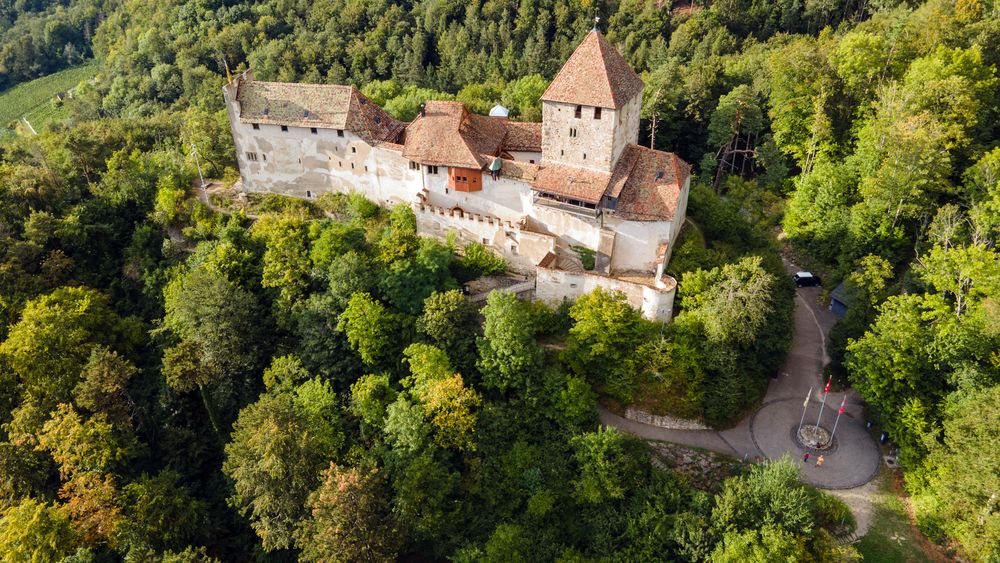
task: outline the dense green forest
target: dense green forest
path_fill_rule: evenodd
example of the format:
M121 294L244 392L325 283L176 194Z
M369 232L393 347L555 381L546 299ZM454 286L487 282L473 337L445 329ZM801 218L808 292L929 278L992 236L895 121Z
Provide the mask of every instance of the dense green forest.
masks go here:
M10 561L382 561L397 557L465 561L565 560L818 561L855 559L858 553L832 539L851 528L845 505L798 482L790 462L737 467L727 480L707 488L654 465L643 442L597 425L596 401L632 403L726 427L748 411L784 359L790 337L793 290L780 260L781 246L824 275L828 290L842 281L851 306L831 338L832 374L861 391L874 418L897 446L919 529L973 561L1000 559L1000 470L994 462L1000 413L1000 103L1000 5L994 0L858 0L663 2L322 0L0 2L0 89L94 58L99 74L65 102L69 118L33 135L0 139L0 552ZM485 248L417 238L409 209L384 210L359 197L324 197L316 205L268 199L250 216L212 211L197 198L192 143L208 176L233 179L235 162L220 90L228 72L251 67L260 79L355 84L404 120L427 98L457 98L479 112L502 102L523 119L538 119L541 92L595 18L645 80L642 142L677 152L697 169L688 213L699 228L686 230L669 266L679 284L677 318L664 327L644 321L618 294L598 292L554 310L497 291L478 312L458 290L466 280L505 269Z

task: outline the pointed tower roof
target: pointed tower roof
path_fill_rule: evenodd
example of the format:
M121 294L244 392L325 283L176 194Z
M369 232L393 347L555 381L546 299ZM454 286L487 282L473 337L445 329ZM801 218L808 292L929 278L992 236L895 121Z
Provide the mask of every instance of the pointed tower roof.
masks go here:
M617 109L643 90L643 83L621 55L604 37L598 30L592 30L572 54L541 97L543 101L560 102Z

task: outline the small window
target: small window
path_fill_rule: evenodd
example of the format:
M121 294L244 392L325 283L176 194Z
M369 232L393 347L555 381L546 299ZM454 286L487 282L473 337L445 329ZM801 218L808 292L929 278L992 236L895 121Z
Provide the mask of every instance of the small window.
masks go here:
M267 161L266 154L264 153L262 153L262 160L266 162Z
M342 130L337 130L337 136L340 137L344 137L344 131Z
M602 108L598 107L595 107L594 112L594 119L596 120L600 120L601 118L602 112Z
M482 244L484 245L488 245L489 243L487 238L482 238Z
M512 244L510 248L510 251L512 255L517 256L518 254L518 248L517 246Z
M579 118L578 119L582 117L582 106L578 105L577 105L575 111L575 118Z
M364 168L366 172L368 171L368 167L366 164Z
M587 157L586 153L583 153L582 157L584 161Z
M448 194L450 193L448 188L445 188L445 193Z
M438 174L438 166L434 165L426 165L426 172L429 174Z
M252 125L252 129L254 130L258 130L260 129L260 125L257 123L253 123Z
M251 152L247 152L246 154L247 160L254 162L258 161L258 157L257 153Z
M417 162L413 161L409 161L409 168L412 170L419 170L421 165Z
M351 147L351 152L354 153L358 152L356 151L356 147L351 146L353 147Z
M312 194L311 191L307 190L306 194L307 196L307 198L312 198Z
M352 161L351 166L352 171L354 168L355 170L355 165Z
M564 156L564 151L562 148L560 151L560 156Z
M281 131L284 132L288 132L288 126L284 125L281 126Z
M530 158L529 163L534 164L535 162L535 160L533 159L531 159Z
M313 127L309 129L310 130L312 134L318 134L318 132L317 128Z
M576 288L578 284L572 283L570 285L571 288Z

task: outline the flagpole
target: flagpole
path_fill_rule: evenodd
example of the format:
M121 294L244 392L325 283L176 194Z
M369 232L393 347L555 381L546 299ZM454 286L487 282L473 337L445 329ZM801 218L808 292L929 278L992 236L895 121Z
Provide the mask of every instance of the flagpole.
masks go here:
M802 415L800 419L800 424L799 424L796 436L798 435L804 422L804 418L807 410L813 387L811 387L805 401Z
M829 392L830 383L832 379L832 375L826 385L824 389L824 394L819 413L817 420L816 426L819 427L823 411L825 406L825 402Z
M838 412L838 415L834 426L830 436L830 443L832 443L837 427L840 418L844 411L844 407L846 403L846 393L843 400L842 404Z

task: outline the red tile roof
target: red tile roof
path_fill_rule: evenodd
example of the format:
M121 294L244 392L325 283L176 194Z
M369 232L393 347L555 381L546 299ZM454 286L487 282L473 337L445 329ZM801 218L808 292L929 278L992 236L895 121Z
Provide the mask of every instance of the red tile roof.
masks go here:
M447 101L427 101L424 116L419 116L406 127L403 157L426 164L481 169L490 163L491 157L498 154L507 129L504 121L471 113L461 102Z
M304 84L256 81L251 77L240 81L236 98L240 103L240 121L245 122L349 130L373 144L382 141L395 142L405 125L396 120L353 87L348 86L321 84Z
M605 195L618 201L613 213L622 219L638 221L674 220L681 191L690 173L690 167L674 154L645 148L637 145L628 145L619 159L613 172L609 174L593 170L562 165L547 165L543 162L538 169L532 188L537 191L597 205Z
M532 187L537 191L558 196L595 204L599 203L608 186L612 174L583 168L561 165L543 165L539 169Z
M541 123L529 122L505 121L507 131L502 143L502 149L510 151L541 152Z
M600 32L592 30L566 62L542 96L540 100L602 107L614 109L619 108L643 90L643 83L621 55L603 36Z
M620 157L608 195L619 199L614 214L624 219L639 221L673 220L678 206L681 191L690 173L690 167L675 154L650 149L635 145L629 145Z

